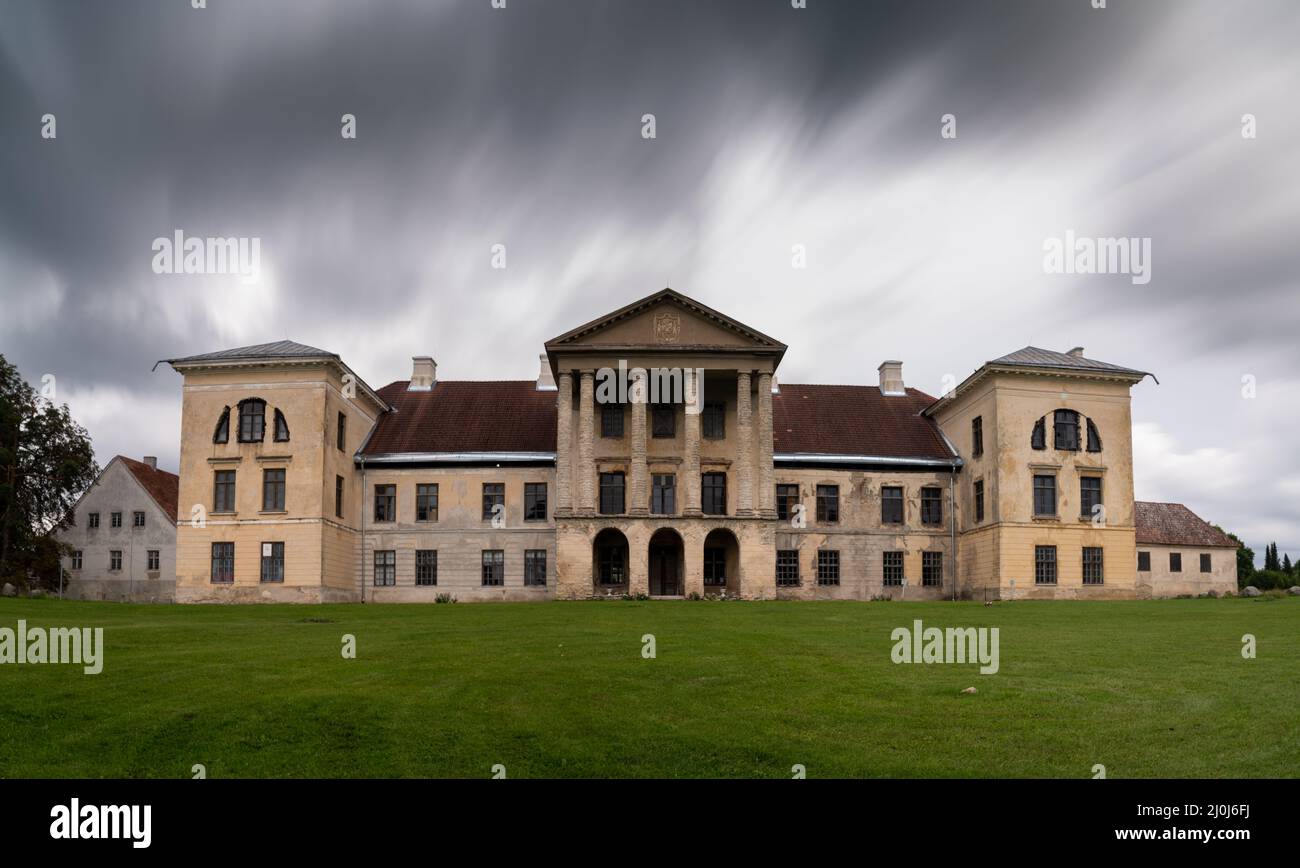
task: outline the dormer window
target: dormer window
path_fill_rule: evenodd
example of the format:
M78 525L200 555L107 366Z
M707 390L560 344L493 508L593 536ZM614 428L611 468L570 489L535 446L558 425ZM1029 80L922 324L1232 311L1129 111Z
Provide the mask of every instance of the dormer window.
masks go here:
M239 442L263 442L264 436L266 403L262 400L254 398L239 402L239 429L238 438Z
M274 412L274 433L273 438L275 442L288 442L290 439L289 430L285 418L280 409L276 408Z
M1035 450L1046 450L1045 429L1045 416L1036 422L1031 435L1031 447Z
M1071 410L1057 410L1054 414L1054 446L1056 450L1071 451L1079 451L1079 414Z
M221 413L214 432L213 442L218 444L227 443L229 438L230 416L230 407L226 406Z
M1102 450L1102 445L1098 430L1092 420L1088 419L1086 424L1087 440L1087 451L1091 453L1100 453Z

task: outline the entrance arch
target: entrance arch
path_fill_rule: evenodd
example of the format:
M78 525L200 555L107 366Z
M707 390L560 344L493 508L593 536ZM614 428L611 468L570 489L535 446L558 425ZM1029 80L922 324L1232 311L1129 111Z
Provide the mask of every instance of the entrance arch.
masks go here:
M650 538L648 549L649 585L649 596L679 597L684 595L685 571L684 547L682 537L672 528L660 528Z
M724 590L728 597L741 595L739 544L733 532L725 528L715 528L706 535L703 546L703 581L705 594L721 594Z
M629 592L629 548L626 536L616 528L605 528L595 535L592 545L592 578L594 595L603 596L615 594L625 594Z

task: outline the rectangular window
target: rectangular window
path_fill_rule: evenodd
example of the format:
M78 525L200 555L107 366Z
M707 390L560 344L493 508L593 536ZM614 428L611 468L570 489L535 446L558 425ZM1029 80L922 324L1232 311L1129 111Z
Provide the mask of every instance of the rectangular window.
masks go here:
M840 582L840 552L836 550L819 550L817 554L817 583L821 586L838 586Z
M1138 571L1143 572L1148 572L1151 570L1150 561L1150 552L1140 551L1138 554Z
M282 469L265 469L264 474L263 499L262 510L268 512L285 511L285 483L286 471Z
M1055 546L1035 546L1035 585L1053 585L1057 583L1056 555L1057 551Z
M211 563L210 582L215 583L233 583L235 544L231 542L213 542L211 546Z
M668 403L656 403L651 406L652 437L657 438L675 438L675 405Z
M264 438L265 408L265 402L258 400L249 400L239 403L239 429L238 438L239 442L262 442Z
M544 481L540 483L525 483L524 499L525 503L525 512L524 517L525 521L546 521L548 508L547 485Z
M72 553L71 560L71 569L80 571L83 567L83 552L80 550L76 550Z
M282 583L284 579L284 542L262 542L260 581L264 583Z
M983 442L982 417L975 417L972 421L972 457L978 457L982 455L983 451Z
M922 553L922 585L929 587L942 587L943 581L942 558L942 552L926 551Z
M374 522L395 522L396 485L392 484L374 485Z
M122 567L122 554L121 550L110 550L110 563L109 567L110 571L120 571Z
M1057 450L1074 451L1079 450L1079 413L1069 410L1057 410L1054 414L1054 445Z
M504 586L504 550L482 550L482 586Z
M1098 477L1090 477L1086 476L1080 478L1080 518L1092 518L1094 514L1094 507L1099 506L1103 503L1102 492L1102 479Z
M978 480L974 482L974 497L975 519L976 523L983 522L985 515L984 490L984 480Z
M100 514L97 512L92 512L88 514L88 528L98 528L100 525Z
M151 572L156 572L160 571L160 550L147 550L147 570Z
M889 551L883 553L882 564L882 580L884 586L902 586L905 575L903 551Z
M339 412L337 416L336 439L336 448L341 451L346 451L346 417L343 412Z
M375 550L374 555L374 568L373 585L378 586L396 586L395 550Z
M935 487L922 487L921 492L921 520L923 524L932 525L940 525L943 521L942 496L942 489Z
M651 512L655 514L670 515L676 513L675 500L675 474L653 474L652 479L652 493Z
M619 515L625 511L625 475L622 471L599 474L599 513L609 515Z
M133 527L138 528L145 527L145 512L141 511L133 511Z
M799 501L799 486L795 484L777 484L775 497L778 520L789 520L795 513L795 508Z
M816 485L816 519L818 523L839 523L839 485Z
M707 439L725 439L725 404L721 402L704 402L701 421L702 425L702 436Z
M1104 583L1104 562L1103 549L1099 547L1083 547L1082 554L1083 585L1100 585Z
M415 582L416 586L437 586L437 550L416 550Z
M1057 513L1056 479L1054 475L1047 474L1045 475L1034 475L1033 480L1034 510L1035 517L1055 517Z
M504 519L504 483L482 483L482 510L481 519L490 521L499 511Z
M1182 566L1181 553L1170 553L1169 558L1169 568L1170 572L1178 573L1182 571Z
M726 586L726 549L717 547L704 548L704 586Z
M702 512L707 515L726 515L726 473L711 472L702 474Z
M892 486L884 486L882 490L882 524L902 524L904 520L904 514L903 491L902 487Z
M235 512L235 486L236 470L219 470L214 472L214 486L213 511L218 513Z
M799 575L799 569L798 550L778 550L776 561L776 582L778 586L796 586L800 584Z
M344 517L343 507L344 503L344 478L341 476L336 476L335 495L335 511L336 517L340 518Z
M438 522L438 508L439 489L438 484L416 484L416 521L423 522Z
M600 584L605 585L620 585L626 583L626 577L624 559L624 548L616 545L607 544L599 547L598 567Z
M1212 570L1211 555L1207 553L1204 553L1199 555L1200 565L1200 572L1205 573L1210 573Z
M601 405L601 438L622 438L624 434L624 409L622 404L616 403L606 403Z
M546 571L547 553L545 549L540 550L526 550L524 554L524 586L546 586Z
M112 512L110 518L112 528L120 528L122 525L122 513L120 512Z

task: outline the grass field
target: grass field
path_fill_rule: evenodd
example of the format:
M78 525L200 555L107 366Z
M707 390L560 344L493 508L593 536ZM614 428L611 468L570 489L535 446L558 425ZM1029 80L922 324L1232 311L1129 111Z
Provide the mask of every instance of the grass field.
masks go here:
M1108 778L1300 776L1300 598L1142 602L893 603L582 602L546 604L157 606L0 599L0 627L103 626L104 672L90 677L78 665L0 665L0 777L186 777L202 762L209 777L490 776L493 764L504 764L509 777L789 777L796 762L812 777L1091 776L1094 764L1105 764ZM891 662L891 631L916 619L930 626L997 626L1000 630L1000 672L982 677L974 665L899 665ZM341 658L341 636L356 635L357 659ZM1257 660L1242 659L1242 635L1257 637ZM655 635L657 658L642 659L642 635Z

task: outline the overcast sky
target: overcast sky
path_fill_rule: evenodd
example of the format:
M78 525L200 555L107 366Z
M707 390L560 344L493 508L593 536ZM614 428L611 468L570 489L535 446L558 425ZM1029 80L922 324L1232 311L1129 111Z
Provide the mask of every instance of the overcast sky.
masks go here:
M187 1L0 0L0 350L37 386L46 373L94 439L97 456L158 454L162 467L177 467L181 378L155 360L286 338L338 352L373 387L409 376L411 355L435 355L441 379L534 378L543 341L668 284L787 343L782 382L875 383L880 360L902 358L907 383L935 395L986 361L1030 344L1062 351L1081 344L1091 357L1157 373L1132 390L1137 497L1181 502L1261 549L1269 539L1300 555L1300 51L1300 5L1291 0L1109 1L962 2L790 0L510 0L503 11L487 0L211 0L199 11ZM1152 278L1044 273L1043 243L1070 230L1080 236L1151 238ZM153 239L175 234L260 238L261 276L154 274ZM356 139L340 135L343 114L356 116ZM956 138L941 136L942 115L956 116ZM505 244L506 268L491 268L494 244ZM56 138L42 138L43 115L54 114ZM643 138L644 114L655 115L655 139ZM806 250L806 268L792 267L795 244ZM1245 114L1254 116L1255 138L1242 136Z

